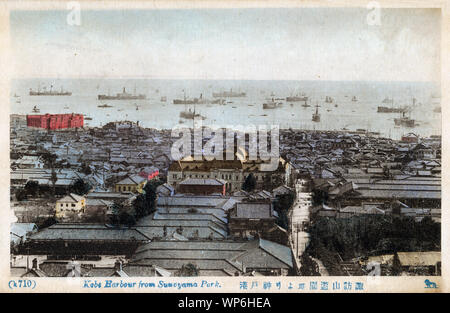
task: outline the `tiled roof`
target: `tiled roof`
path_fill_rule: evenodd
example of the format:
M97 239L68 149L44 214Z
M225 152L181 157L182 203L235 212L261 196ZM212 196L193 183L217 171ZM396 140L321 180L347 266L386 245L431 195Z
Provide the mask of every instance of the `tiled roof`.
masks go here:
M248 219L255 218L273 218L272 207L271 203L237 203L235 208L232 213L231 218L244 218Z
M209 185L222 186L226 184L226 181L219 179L204 179L192 178L188 178L179 183L179 185Z
M133 228L115 228L100 224L55 224L41 231L30 236L30 240L102 240L121 241L125 240L138 241L145 241L150 239Z

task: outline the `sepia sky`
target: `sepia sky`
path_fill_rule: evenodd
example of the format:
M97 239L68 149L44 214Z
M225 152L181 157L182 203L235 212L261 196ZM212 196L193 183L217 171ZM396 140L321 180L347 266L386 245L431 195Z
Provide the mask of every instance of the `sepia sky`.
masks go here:
M46 77L63 78L79 78L121 77L223 79L306 80L423 81L438 81L440 64L440 11L427 9L381 9L380 14L381 25L368 25L366 16L370 13L366 8L340 9L321 8L291 9L233 9L117 11L81 11L81 26L70 26L66 21L68 11L12 11L10 18L14 76L18 78Z

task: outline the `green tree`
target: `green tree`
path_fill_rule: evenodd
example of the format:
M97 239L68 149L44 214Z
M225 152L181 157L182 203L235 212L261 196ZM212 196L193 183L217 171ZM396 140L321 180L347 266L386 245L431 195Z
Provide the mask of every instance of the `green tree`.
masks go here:
M17 200L18 201L22 201L26 199L27 199L27 194L24 189L19 189L15 192L15 196Z
M78 178L70 187L70 192L79 195L84 195L90 191L91 187L91 185L83 180L84 179Z
M183 277L191 277L198 276L199 274L199 270L197 266L191 263L186 263L188 264L184 264L178 273L178 276Z
M55 168L52 168L51 177L50 179L52 184L52 193L53 197L55 196L56 192L56 185L57 179L58 181L57 175L54 169Z
M295 193L293 192L288 192L290 193L279 195L278 194L276 198L274 201L274 208L278 214L277 224L281 227L287 230L289 229L289 222L288 213L294 202L295 198Z
M242 189L245 191L250 192L254 190L256 186L256 179L253 174L254 173L250 173L246 178L242 186Z
M402 268L401 263L400 261L397 253L394 253L393 259L392 270L392 275L395 276L399 276L402 272Z
M122 203L116 200L113 204L111 208L111 213L112 213L110 217L110 223L113 225L119 225L120 223L120 214L123 212L124 208Z
M125 212L121 212L118 217L119 222L121 225L132 226L136 224L136 220L133 215L128 214L130 213Z
M52 195L54 198L55 194L55 190L56 190L55 186L57 179L57 175L55 171L55 164L57 157L57 155L46 151L46 152L42 154L42 158L46 166L51 169L51 176L50 180L52 183Z
M45 219L39 227L39 228L43 229L41 228L46 228L52 225L57 223L57 221L54 217L50 217L46 219Z
M143 189L143 193L137 196L133 203L133 205L135 212L135 216L137 219L148 215L156 211L157 193L156 191L158 186L163 183L159 180L152 180L147 183Z
M39 193L39 183L36 181L27 181L27 182L24 188L24 192L28 195L30 195L34 197Z
M313 190L312 199L313 205L318 205L325 204L328 202L328 198L329 198L328 192L324 191L325 190L315 189L317 190Z
M85 163L82 163L80 171L82 171L80 172L86 175L90 175L92 172L91 168Z

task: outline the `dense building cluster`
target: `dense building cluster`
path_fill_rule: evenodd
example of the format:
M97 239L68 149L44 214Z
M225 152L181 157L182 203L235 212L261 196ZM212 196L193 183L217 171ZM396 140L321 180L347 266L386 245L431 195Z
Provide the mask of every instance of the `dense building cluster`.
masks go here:
M178 161L171 160L170 149L174 140L169 131L141 128L138 123L126 122L110 123L102 127L49 131L28 127L25 116L11 116L11 211L17 220L11 229L16 233L12 242L11 271L18 276L68 276L76 274L83 276L175 276L298 275L305 272L302 256L309 242L307 231L318 217L348 219L357 216L407 216L419 221L427 216L440 223L441 205L441 146L439 137L425 138L409 135L398 141L360 133L282 130L280 136L280 155L277 169L270 172L261 170L262 161L243 157L232 160L214 160L186 158ZM401 254L401 261L408 258ZM33 266L28 266L31 257Z

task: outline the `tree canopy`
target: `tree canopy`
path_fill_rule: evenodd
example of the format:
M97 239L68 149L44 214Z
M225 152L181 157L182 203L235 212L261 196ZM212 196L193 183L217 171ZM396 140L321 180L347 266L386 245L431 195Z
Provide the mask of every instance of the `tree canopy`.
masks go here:
M253 174L254 173L250 173L246 178L242 186L242 189L245 191L249 192L253 191L256 187L256 179Z

